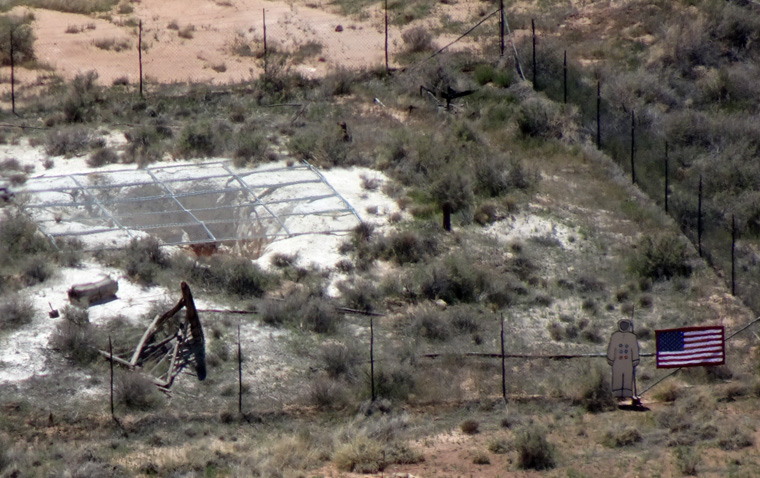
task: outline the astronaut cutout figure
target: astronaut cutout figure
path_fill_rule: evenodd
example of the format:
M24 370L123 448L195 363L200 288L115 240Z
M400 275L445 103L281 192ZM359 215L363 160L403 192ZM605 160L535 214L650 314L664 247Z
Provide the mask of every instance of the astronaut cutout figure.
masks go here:
M633 322L628 319L618 321L618 330L611 335L606 359L612 368L612 393L617 399L631 398L633 404L638 404L639 400L636 395L635 368L639 363L639 348L636 336L633 332Z

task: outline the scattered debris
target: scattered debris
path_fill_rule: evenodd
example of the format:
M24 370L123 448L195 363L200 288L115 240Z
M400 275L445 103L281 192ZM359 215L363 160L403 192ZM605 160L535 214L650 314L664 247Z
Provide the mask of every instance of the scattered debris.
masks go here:
M193 363L198 380L202 381L206 378L205 341L201 324L189 286L183 281L181 285L182 297L172 309L156 317L148 327L135 348L131 358L127 359L100 349L100 354L117 364L124 366L131 370L140 369L156 385L165 391L169 389L178 375L182 372L187 365ZM185 320L172 320L183 307L186 311Z
M73 305L77 305L81 307L88 307L92 305L107 302L116 299L116 293L118 290L118 282L110 277L106 277L96 282L74 285L68 291L68 296L70 301Z

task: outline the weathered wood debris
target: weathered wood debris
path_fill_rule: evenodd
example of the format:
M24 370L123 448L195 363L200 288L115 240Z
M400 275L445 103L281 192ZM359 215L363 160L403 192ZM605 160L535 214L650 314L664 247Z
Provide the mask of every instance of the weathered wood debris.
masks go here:
M87 308L89 305L115 299L118 288L118 282L110 277L106 277L96 282L74 285L68 291L69 300L72 304Z
M176 378L188 365L192 364L198 379L202 381L206 378L205 341L201 323L188 284L181 282L182 297L175 306L168 311L156 317L147 328L128 359L102 350L98 352L108 359L131 370L140 370L155 384L160 388L168 391ZM184 319L175 320L175 316L183 307L186 313Z

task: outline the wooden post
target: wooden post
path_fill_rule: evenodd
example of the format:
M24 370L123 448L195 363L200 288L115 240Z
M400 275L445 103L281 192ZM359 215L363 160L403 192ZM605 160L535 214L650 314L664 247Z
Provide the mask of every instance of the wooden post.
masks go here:
M731 286L732 296L735 296L735 255L736 233L735 217L736 216L732 215L732 229L731 260Z
M266 82L268 79L268 56L267 39L266 22L265 9L262 9L263 25L263 33L264 55L264 76Z
M142 22L140 19L138 30L138 50L139 72L139 89L140 97L143 97L143 75L142 52Z
M636 184L635 163L635 110L631 110L631 153L630 151L631 158L631 164L632 184Z
M375 381L374 372L374 323L373 316L370 316L370 370L371 392L371 399L373 403L376 399Z
M385 41L384 45L385 61L385 65L386 73L390 72L389 71L389 51L388 28L388 7L387 0L385 0L384 5L384 23Z
M499 28L500 50L500 57L504 57L504 47L505 49L504 36L505 25L504 18L504 4L503 0L499 0L499 10L500 14L499 19Z
M110 367L110 408L112 419L118 423L115 416L114 405L114 366L113 353L111 337L109 334L109 349L110 361L109 359Z
M447 202L442 205L443 223L443 229L446 231L451 231L451 221L452 207L450 203Z
M15 75L14 42L13 31L11 28L10 35L10 55L11 77L11 91L12 109L12 113L16 115L15 100Z
M698 239L698 248L699 256L702 257L702 188L702 177L701 174L699 179L698 194L698 223L697 227Z
M243 393L242 372L242 353L241 342L240 323L238 323L238 378L239 382L238 405L238 412L242 417L242 397Z
M665 145L665 172L664 170L665 178L665 185L664 196L665 212L667 213L669 208L668 207L669 185L669 176L668 153L668 144L666 140Z
M508 400L506 394L506 377L505 354L504 329L504 318L502 312L501 317L501 331L500 335L501 351L501 360L502 382L502 393L505 404L507 404Z
M600 123L601 125L600 119L601 99L600 80L597 83L597 115L596 119L597 125L597 136L596 140L598 149L601 149L601 136Z
M567 62L567 52L568 51L564 50L563 73L563 90L564 94L563 96L564 100L564 104L567 104L567 75L568 71Z
M531 20L532 32L532 44L533 52L532 50L533 73L533 89L535 90L539 89L537 88L536 57L536 43L535 24L534 19Z

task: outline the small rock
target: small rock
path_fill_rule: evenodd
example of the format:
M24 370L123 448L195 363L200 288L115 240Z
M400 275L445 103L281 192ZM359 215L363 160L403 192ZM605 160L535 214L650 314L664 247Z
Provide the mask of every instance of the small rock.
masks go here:
M448 305L444 300L440 299L436 299L434 303L438 308L442 309L442 310L447 308Z
M338 25L337 27L336 25L335 32L342 32L343 30L343 29L342 25Z

